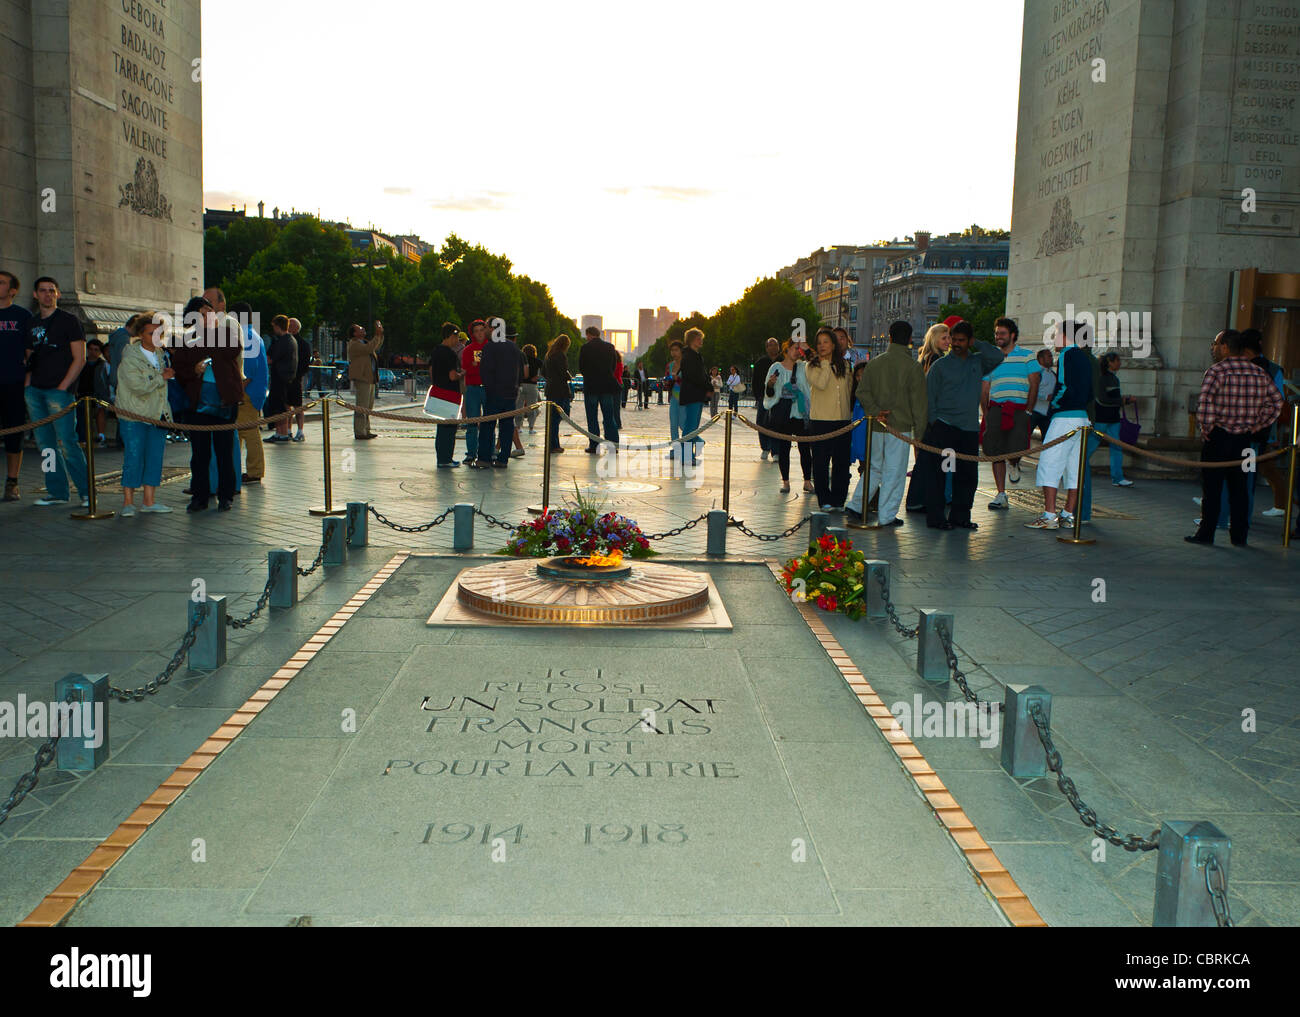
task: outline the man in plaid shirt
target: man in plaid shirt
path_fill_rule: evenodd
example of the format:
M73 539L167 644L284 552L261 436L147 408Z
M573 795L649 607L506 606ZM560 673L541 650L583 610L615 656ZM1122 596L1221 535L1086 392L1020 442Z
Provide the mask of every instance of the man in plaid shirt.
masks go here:
M1278 419L1283 407L1283 400L1275 384L1263 370L1251 362L1251 354L1235 330L1220 335L1227 348L1227 356L1206 371L1200 395L1198 421L1204 443L1201 457L1204 462L1243 461L1243 454L1251 450L1252 434L1269 427ZM1230 517L1229 534L1233 546L1246 546L1249 521L1248 484L1253 481L1253 473L1237 466L1203 469L1202 519L1197 533L1185 538L1188 543L1212 544L1219 517L1223 483L1227 484Z

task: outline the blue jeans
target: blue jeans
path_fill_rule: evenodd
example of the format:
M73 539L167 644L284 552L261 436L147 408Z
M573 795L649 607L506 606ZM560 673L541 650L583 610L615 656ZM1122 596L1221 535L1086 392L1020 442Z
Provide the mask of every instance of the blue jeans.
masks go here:
M119 429L124 445L124 460L121 484L122 488L135 489L143 486L158 487L161 482L166 433L163 428L137 421L119 419Z
M672 442L676 443L682 433L681 424L681 405L677 398L670 398L669 405L669 418L670 438ZM675 447L671 450L673 455L677 455L680 450Z
M681 435L686 435L696 430L700 425L704 403L696 403L686 404L679 406L679 423ZM697 445L703 443L701 439L695 438L690 441L690 464L693 466L697 464ZM685 444L683 441L680 453L681 461L685 464Z
M504 417L497 421L489 421L478 425L478 458L488 462L494 458L496 462L504 464L508 462L512 445L516 418ZM486 395L482 415L489 415L508 412L516 408L517 395L504 396ZM499 443L501 451L496 451Z
M485 392L483 386L467 385L464 393L463 408L465 417L470 418L484 415ZM468 459L477 459L480 430L482 425L478 424L467 425L466 442L466 455ZM485 458L492 459L492 450L489 450Z
M1123 450L1117 445L1109 444L1109 456L1110 476L1112 483L1117 483L1125 479L1123 475ZM1098 430L1112 438L1119 439L1120 435L1120 422L1100 423L1095 425ZM1100 441L1093 436L1094 440Z
M597 396L585 392L584 401L587 423L587 430L593 434L600 434L598 411L604 422L604 439L617 446L619 438L618 396L615 392ZM588 438L588 448L597 448L597 443Z
M53 469L45 473L47 495L53 499L68 500L70 496L69 473L82 499L89 498L86 458L76 440L75 411L53 422L45 424L35 429L35 440L44 465L45 450L56 450L52 463ZM65 408L75 400L73 394L57 389L43 389L28 386L24 392L30 420L41 419Z
M1085 469L1081 479L1077 509L1081 522L1090 522L1091 514L1092 487L1090 469ZM1100 444L1101 440L1090 428L1086 436L1086 443L1085 463L1090 463L1092 455Z

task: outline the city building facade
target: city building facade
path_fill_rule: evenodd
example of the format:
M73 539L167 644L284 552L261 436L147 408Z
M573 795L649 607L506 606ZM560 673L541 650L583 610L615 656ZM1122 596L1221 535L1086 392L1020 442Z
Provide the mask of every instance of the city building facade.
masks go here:
M887 341L888 326L894 320L906 320L911 324L918 344L928 328L942 319L940 308L946 304L960 303L967 299L966 285L972 280L1007 276L1011 237L1007 231L989 231L973 225L968 231L935 238L923 232L917 234L915 250L889 260L874 275L872 320L876 325L875 343Z
M901 241L897 239L870 245L836 245L820 249L777 272L777 277L785 279L813 300L822 319L832 327L845 327L855 345L867 345L878 329L873 327L874 302L872 297L875 273L883 268L891 258L915 249L913 241L908 238Z

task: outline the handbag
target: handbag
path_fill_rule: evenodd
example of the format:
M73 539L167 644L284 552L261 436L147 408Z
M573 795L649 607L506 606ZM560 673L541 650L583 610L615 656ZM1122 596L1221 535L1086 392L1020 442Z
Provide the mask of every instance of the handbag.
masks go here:
M449 398L456 393L447 390L430 387L427 393L423 411L427 415L440 419L450 421L458 418L460 409L460 402L458 397L454 399Z
M1121 442L1131 445L1136 445L1141 431L1140 422L1140 415L1135 405L1134 409L1135 417L1134 421L1128 421L1126 413L1126 407L1121 409L1121 419L1119 425L1119 438Z

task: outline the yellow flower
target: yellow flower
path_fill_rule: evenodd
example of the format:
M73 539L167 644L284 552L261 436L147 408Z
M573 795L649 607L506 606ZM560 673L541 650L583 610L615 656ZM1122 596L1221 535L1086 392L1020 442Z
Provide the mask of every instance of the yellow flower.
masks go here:
M819 585L821 589L829 592L833 592L835 588L834 584L828 582L824 582Z
M855 572L860 573L864 573L864 565L861 561L855 564Z

